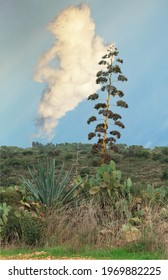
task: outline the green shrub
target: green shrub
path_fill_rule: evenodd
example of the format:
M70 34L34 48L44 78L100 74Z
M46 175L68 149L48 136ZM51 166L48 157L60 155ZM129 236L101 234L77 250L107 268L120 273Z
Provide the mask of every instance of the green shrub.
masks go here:
M94 167L98 167L100 164L100 159L98 157L97 159L93 159L91 162L91 165Z
M117 153L114 153L110 155L111 160L112 160L116 163L120 163L122 160L123 156L122 155Z
M168 157L165 157L161 159L160 162L163 163L168 163Z
M69 160L73 158L73 154L66 154L65 156L65 160Z
M164 146L166 147L161 147L161 151L164 155L168 155L168 147Z
M161 153L153 153L152 158L154 161L160 160L163 156Z
M40 246L44 245L45 240L46 236L45 237L46 227L46 223L40 219L36 217L32 217L31 215L25 215L25 216L20 218L20 224L22 231L22 240L26 245L33 246Z

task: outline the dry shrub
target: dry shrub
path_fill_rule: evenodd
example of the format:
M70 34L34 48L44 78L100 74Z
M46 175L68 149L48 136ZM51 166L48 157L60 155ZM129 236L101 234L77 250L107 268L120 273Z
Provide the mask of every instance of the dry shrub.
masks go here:
M142 225L141 230L143 234L143 239L145 242L148 250L151 251L161 250L165 252L165 256L168 256L168 219L163 217L160 215L161 211L161 208L156 205L152 205L154 206L146 207L146 212L143 227Z
M100 205L94 202L88 202L84 201L78 206L74 207L66 206L61 209L54 211L48 215L47 219L48 227L48 231L47 236L51 237L48 244L51 246L57 245L61 245L65 244L70 246L74 248L80 248L83 246L88 244L92 246L102 247L107 246L117 246L119 238L119 229L122 225L123 221L116 220L114 213L111 207L106 207L105 209L101 209Z
M128 230L124 235L122 230L124 224L129 225L129 220L121 214L121 216L116 216L116 214L112 207L107 207L101 208L99 204L95 202L91 202L83 201L80 205L73 207L69 205L57 210L53 210L47 217L47 228L48 244L49 246L64 245L68 246L76 250L80 249L82 246L89 245L93 247L111 247L126 246L133 242L137 247L140 243L144 244L144 250L152 251L164 249L166 255L168 252L168 221L160 216L160 209L157 205L144 208L145 214L140 225L131 227L135 230L131 232L131 240ZM127 235L129 234L129 238L123 237Z
M57 245L64 244L69 245L73 247L80 247L85 244L91 244L95 243L96 232L97 230L96 214L96 210L89 204L83 203L77 207L66 206L62 208L51 213L47 219L48 227L48 236L52 236L50 241L51 245Z

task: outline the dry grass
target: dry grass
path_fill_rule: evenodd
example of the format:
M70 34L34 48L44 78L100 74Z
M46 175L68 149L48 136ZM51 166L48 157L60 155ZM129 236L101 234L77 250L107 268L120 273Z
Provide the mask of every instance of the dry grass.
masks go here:
M130 237L126 240L121 230L123 225L128 223L128 219L122 215L116 218L115 213L111 207L107 207L103 209L96 203L83 201L78 207L72 207L68 206L56 211L56 210L49 214L47 218L47 236L49 236L47 244L49 246L66 245L77 250L88 244L95 248L112 247L116 247L128 245L132 242L134 243L143 243L145 248L150 251L160 250L164 248L166 254L168 254L168 223L165 219L161 220L159 212L161 210L157 207L146 207L145 211L146 211L143 223L137 226L138 229L141 234L136 234L137 238L135 238L135 233L133 238Z
M163 208L159 208L158 205L157 205L150 207L146 207L146 214L145 218L144 223L141 227L141 230L143 234L143 239L146 244L146 248L150 251L164 250L165 254L168 258L168 219L166 218L162 218L160 214Z
M156 204L152 206L142 205L141 203L141 209L143 209L145 213L140 224L134 226L123 233L123 225L129 225L129 219L121 213L116 216L116 213L110 205L103 208L98 203L91 201L83 201L76 206L67 205L59 209L54 209L46 214L46 222L45 235L47 240L45 245L48 247L63 246L70 248L72 252L76 252L80 251L82 247L88 246L92 248L109 248L120 247L133 245L133 251L140 250L150 252L160 251L161 250L165 252L165 258L168 257L168 220L160 214L163 209ZM23 244L19 244L23 248L25 245L23 239ZM131 209L134 209L133 204L130 204ZM13 243L14 248L17 245ZM13 245L10 242L10 247Z
M91 244L93 246L109 246L116 243L117 236L119 229L119 224L122 224L118 220L116 221L114 213L112 209L108 208L104 210L100 208L98 204L84 201L80 206L72 208L73 207L65 207L58 211L53 211L47 219L48 227L48 236L51 236L49 243L51 246L63 244L69 245L76 249L81 247L87 244Z

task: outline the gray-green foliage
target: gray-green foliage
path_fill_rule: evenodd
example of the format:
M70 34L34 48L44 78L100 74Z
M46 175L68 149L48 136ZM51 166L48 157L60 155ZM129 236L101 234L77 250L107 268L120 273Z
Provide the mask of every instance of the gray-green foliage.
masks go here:
M47 207L51 207L55 205L62 204L64 204L70 201L74 198L75 190L82 184L82 180L76 184L72 186L71 185L72 180L73 176L71 170L66 172L64 172L64 164L62 164L62 166L57 176L56 171L55 160L50 161L48 160L47 159L46 166L45 168L41 162L40 162L38 166L38 169L30 169L29 167L29 172L31 176L31 180L22 177L22 182L26 187L28 191L30 191L35 201L37 201Z

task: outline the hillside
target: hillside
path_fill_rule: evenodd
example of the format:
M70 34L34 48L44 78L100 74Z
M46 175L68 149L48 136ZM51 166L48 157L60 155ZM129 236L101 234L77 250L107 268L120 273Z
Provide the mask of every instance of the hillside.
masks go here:
M64 161L65 165L65 169L70 169L72 166L74 174L80 174L81 176L90 175L94 173L96 167L101 164L100 156L91 154L91 144L73 143L51 144L43 145L37 142L33 142L31 148L25 148L2 146L0 148L0 186L20 185L20 176L29 177L28 167L32 167L37 165L39 161L46 162L46 158L50 159L55 158L57 167L59 169ZM156 186L163 186L167 184L168 178L168 147L156 147L152 150L141 146L128 146L124 144L118 144L118 153L110 152L110 159L112 159L116 162L117 168L121 170L122 172L123 179L130 177L134 183L140 182L145 184L152 183Z

